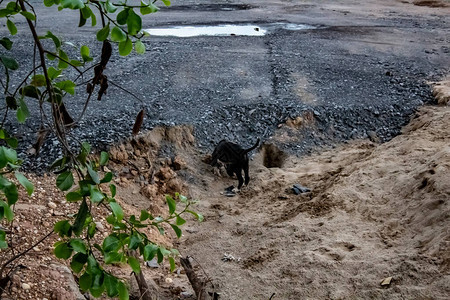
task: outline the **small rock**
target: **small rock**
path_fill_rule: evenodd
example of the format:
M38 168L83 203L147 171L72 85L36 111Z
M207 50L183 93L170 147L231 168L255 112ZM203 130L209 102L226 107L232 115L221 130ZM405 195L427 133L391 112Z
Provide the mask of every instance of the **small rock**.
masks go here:
M31 288L30 284L25 283L21 283L23 284L21 285L22 289L26 290L30 290Z
M165 282L170 284L173 283L173 279L168 277L165 279Z
M184 291L180 293L180 298L183 299L188 299L193 297L193 294L189 292L185 291Z
M294 184L292 188L292 191L297 195L301 194L302 193L306 193L312 191L309 188L302 186L299 184Z
M393 278L391 275L390 277L388 277L382 280L384 281L381 282L381 286L385 286L390 285Z
M148 267L155 268L159 268L159 265L156 258L151 259L153 260L147 261L145 262Z
M47 206L48 204L48 208L49 207L52 209L54 209L58 206L53 202L48 202Z
M102 223L100 222L95 222L96 226L96 228L100 230L101 231L103 231L105 229Z

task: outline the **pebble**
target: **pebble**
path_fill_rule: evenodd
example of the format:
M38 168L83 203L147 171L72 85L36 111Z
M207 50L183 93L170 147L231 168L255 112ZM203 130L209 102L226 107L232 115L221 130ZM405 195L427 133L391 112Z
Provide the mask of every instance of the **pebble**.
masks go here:
M30 284L24 283L22 283L22 289L26 290L30 290L31 288Z
M54 209L58 206L53 202L48 202L48 207L52 208L53 209Z
M105 229L102 223L97 221L96 223L95 221L96 227L97 229L101 231L103 231Z
M165 279L165 282L170 284L173 283L173 279L168 277Z

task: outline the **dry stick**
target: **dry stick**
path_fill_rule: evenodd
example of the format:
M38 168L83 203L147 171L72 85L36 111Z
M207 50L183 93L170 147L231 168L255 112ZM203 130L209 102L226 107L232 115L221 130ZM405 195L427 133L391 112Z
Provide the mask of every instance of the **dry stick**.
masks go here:
M43 237L37 242L24 251L16 255L11 258L6 262L3 264L0 270L0 278L2 278L5 267L14 261L27 253L32 249L38 245L51 235L53 232L53 230L52 230Z
M133 272L139 288L140 294L141 295L139 299L146 300L152 300L151 290L150 290L143 274L142 269L139 273ZM137 253L135 250L131 250L130 253L133 256L137 259L139 258Z
M198 300L207 300L207 294L205 290L205 288L206 282L198 278L194 271L190 261L189 260L189 256L185 257L187 258L180 257L180 262L184 269L186 273L186 275L193 288Z

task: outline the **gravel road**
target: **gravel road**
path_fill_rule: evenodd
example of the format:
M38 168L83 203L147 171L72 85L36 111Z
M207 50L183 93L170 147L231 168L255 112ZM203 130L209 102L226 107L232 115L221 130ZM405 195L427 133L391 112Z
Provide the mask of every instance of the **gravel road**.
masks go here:
M143 55L133 54L125 58L113 56L105 73L111 81L129 90L143 101L138 101L120 89L110 84L107 96L100 101L91 101L86 116L72 132L79 140L87 140L100 149L129 136L136 116L142 105L148 109L143 127L147 130L159 125L192 124L199 148L209 152L218 141L224 138L248 145L258 137L266 141L287 119L311 113L315 119L315 126L289 133L297 136L279 146L292 153L304 155L319 147L331 145L351 139L376 135L383 142L395 136L417 108L432 99L427 81L437 80L448 73L450 68L449 36L450 8L431 8L393 1L378 1L376 6L369 4L362 6L345 0L313 2L279 1L247 1L245 5L235 1L173 1L172 6L144 19L144 28L189 25L252 24L258 27L271 29L265 36L201 36L185 38L169 36L152 36L144 40L148 51ZM38 29L42 34L49 30L76 45L89 45L94 53L98 53L100 47L95 42L95 30L89 27L77 28L78 12L64 12L58 14L36 2L36 9L40 16ZM10 122L7 126L21 138L19 151L23 158L25 150L34 142L39 119L38 108L30 102L31 117L23 126ZM39 158L26 158L25 168L43 171L47 164L61 153L56 140L51 137L44 144ZM12 39L16 42L14 53L22 65L32 61L32 46L27 40L25 23L17 22L20 33ZM86 94L81 88L76 95L67 99L68 110L76 117L81 112ZM315 28L305 30L288 30L282 24L307 24ZM22 67L16 75L24 75L27 71ZM6 35L5 26L0 28L0 35Z

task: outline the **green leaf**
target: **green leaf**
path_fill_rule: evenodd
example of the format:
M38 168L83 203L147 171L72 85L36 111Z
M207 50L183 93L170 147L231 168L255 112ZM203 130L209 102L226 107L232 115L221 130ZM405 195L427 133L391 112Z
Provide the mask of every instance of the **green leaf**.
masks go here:
M110 187L111 196L114 197L115 197L116 193L116 186L114 184L110 184L109 188Z
M104 252L108 253L109 252L117 252L117 250L119 250L121 246L120 240L117 238L115 234L111 234L105 238L102 244L102 248Z
M55 4L54 0L44 0L44 4L46 7L50 7Z
M133 232L133 233L130 238L129 246L128 248L133 250L137 249L139 245L143 240L141 236L136 232Z
M144 221L148 219L150 216L150 214L145 210L141 210L140 219L140 221Z
M107 39L109 35L110 31L110 23L107 24L107 25L98 31L96 36L98 41L103 41Z
M90 50L88 46L83 45L80 49L80 51L83 61L86 62L92 61L93 59L94 58L90 57Z
M136 35L142 28L142 21L141 17L134 12L132 8L131 10L130 8L127 20L127 24L128 32L130 35Z
M171 4L170 0L161 0L166 6L170 6Z
M136 274L139 274L140 272L140 265L139 260L134 257L130 256L128 258L128 263L132 269Z
M8 69L13 70L17 70L19 67L19 65L15 59L13 58L1 55L0 56L0 60L3 65Z
M162 246L161 245L158 249L164 257L171 255L171 252L164 247Z
M170 272L173 272L176 268L175 259L173 257L169 257L170 268Z
M9 205L5 202L1 200L0 201L0 210L2 210L3 215L10 223L13 220L14 216L14 215Z
M104 284L107 294L109 297L113 297L118 295L118 291L117 287L118 281L115 277L108 274L105 274L104 280Z
M80 9L84 7L85 7L85 5L82 0L61 0L61 5L63 8L76 9Z
M101 166L105 166L108 162L109 158L109 154L107 152L103 151L102 150L100 157L100 162L99 162Z
M99 274L101 275L96 275L94 276L93 285L90 289L89 291L91 295L95 298L97 298L101 296L105 289L103 282L103 274Z
M157 251L157 261L159 264L163 262L164 257L163 253L162 253L160 248L158 248Z
M126 55L130 54L131 50L133 50L133 43L128 37L127 40L123 42L119 42L119 54L123 56L128 56Z
M76 238L78 239L71 239L70 241L70 245L75 252L77 252L85 254L87 253L87 251L85 243L84 244L83 240Z
M186 223L186 220L185 220L181 217L178 215L176 218L176 225L180 226Z
M14 13L16 13L20 11L21 9L18 3L17 3L13 1L12 1L8 3L6 7L8 9Z
M87 165L87 168L89 175L95 184L99 184L100 182L99 176L97 172L94 170L93 169L90 165Z
M85 273L80 277L79 282L80 289L83 291L85 291L89 290L92 285L92 277L90 274L86 273Z
M18 34L17 33L17 29L14 23L9 19L8 19L6 23L8 29L11 34L12 35Z
M170 224L170 225L175 232L178 238L180 238L182 236L182 232L179 228L179 227L173 224Z
M11 184L4 187L3 191L7 199L8 205L10 206L14 204L18 201L18 193L17 188L15 184Z
M48 38L52 39L52 40L54 43L57 51L61 46L61 42L59 38L54 35L51 31L47 31L46 35L42 38Z
M178 195L179 198L182 203L187 204L188 202L188 198L187 197L182 195Z
M0 45L2 45L5 49L10 50L12 49L13 42L8 38L4 37L5 38L0 39Z
M68 220L64 220L57 222L54 226L54 230L60 237L69 236L70 236L71 228L71 226Z
M32 21L35 21L36 19L35 15L33 13L26 11L21 11L20 14L21 14L26 18Z
M31 85L38 87L41 87L46 85L46 80L45 76L41 74L37 74L32 77Z
M150 243L151 244L147 244L144 248L144 252L143 256L145 261L149 261L152 260L157 252L158 248L158 246L154 244Z
M144 54L146 50L146 48L144 44L143 44L141 40L137 40L135 43L135 51L139 54Z
M6 141L8 145L12 148L17 148L18 146L18 140L15 138L7 138Z
M87 18L84 17L84 13L83 15L81 8L80 10L80 15L79 13L80 17L78 27L82 27L86 24Z
M6 235L5 231L1 230L0 231L0 249L4 249L8 247L8 245L6 241Z
M20 90L20 94L24 96L26 96L32 98L39 99L41 94L40 90L36 88L37 87L30 85L28 85L21 89Z
M105 4L104 3L105 7L105 8L108 13L112 13L116 12L116 11L118 8L108 0L107 0Z
M71 255L73 250L71 248L68 244L69 243L61 242L57 242L55 245L54 253L57 258L66 259L70 258Z
M73 186L74 182L73 174L69 171L66 171L62 173L57 177L56 182L57 187L62 191L66 191L70 189Z
M119 280L118 287L119 299L122 300L129 300L129 295L128 290L124 283L120 281Z
M83 142L81 146L81 150L77 158L78 158L79 162L83 164L83 165L86 164L86 160L88 155L89 155L91 148L90 144L86 142Z
M200 222L202 222L204 219L203 215L200 214L190 210L186 210L186 212L191 214Z
M102 274L102 271L99 265L99 264L93 255L92 254L88 256L88 265L86 270L89 274L96 275Z
M15 176L19 182L26 190L30 197L34 190L34 186L33 185L23 174L19 172L15 172Z
M122 42L127 40L127 36L126 34L120 27L116 26L112 29L111 34L111 40L115 42Z
M66 200L69 202L75 202L83 199L83 197L80 192L69 192L66 196Z
M120 205L116 202L110 202L109 204L115 216L119 222L123 219L124 213Z
M24 100L21 98L19 101L19 106L16 112L17 120L18 118L19 123L24 123L26 119L30 114L27 106Z
M123 257L123 253L113 252L106 252L104 255L106 265L107 264L109 264L121 262Z
M82 253L78 253L74 255L70 264L72 270L76 273L77 273L81 272L85 264L86 264L88 255Z
M86 201L84 200L81 204L77 213L76 218L73 225L73 231L78 237L82 232L86 222L86 220L89 214L89 209Z
M90 222L88 226L88 231L87 229L88 235L90 238L94 237L94 236L96 232L96 224L94 222Z
M61 81L56 83L55 86L56 86L62 90L65 91L70 94L73 95L75 94L75 90L76 84L70 80L64 80L66 81Z
M2 163L0 166L2 168L8 163L15 164L17 161L17 154L15 150L2 146L0 148L0 156L2 156L5 161L5 164Z
M145 15L159 11L159 8L155 5L153 3L147 4L145 2L141 1L141 5L140 12L142 15Z
M91 185L89 188L90 188L90 198L93 203L99 203L104 199L104 195L98 189Z
M166 201L168 205L169 209L169 214L173 214L175 211L176 207L176 203L174 199L170 195L166 195Z
M100 182L101 183L106 183L111 181L113 177L113 176L112 172L107 172L109 173L106 173L104 177Z
M119 12L116 18L118 24L123 25L125 25L127 21L130 9L131 8L126 8Z
M68 67L69 66L68 61L69 63L69 58L67 54L62 50L60 48L59 53L59 59L58 68L60 69L64 69Z
M63 71L55 69L54 67L49 67L51 68L48 68L47 72L50 79L53 80L57 78L61 73Z

